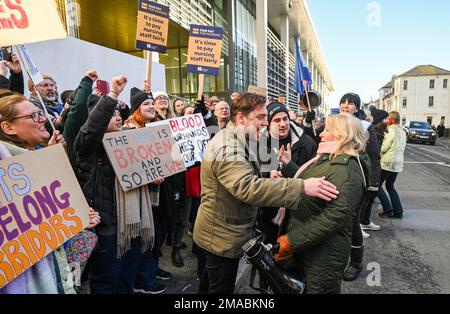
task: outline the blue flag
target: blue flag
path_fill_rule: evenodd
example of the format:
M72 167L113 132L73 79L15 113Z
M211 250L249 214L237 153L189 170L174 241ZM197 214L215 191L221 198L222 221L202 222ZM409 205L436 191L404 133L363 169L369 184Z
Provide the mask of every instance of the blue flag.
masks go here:
M300 40L296 36L295 41L296 58L295 73L295 85L296 91L302 95L305 94L304 84L306 84L310 89L312 81L310 73L308 69L300 48Z

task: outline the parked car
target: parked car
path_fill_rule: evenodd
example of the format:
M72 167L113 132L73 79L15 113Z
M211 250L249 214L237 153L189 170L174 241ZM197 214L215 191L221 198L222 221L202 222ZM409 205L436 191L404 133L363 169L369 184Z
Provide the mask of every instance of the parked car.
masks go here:
M409 126L408 129L407 136L408 142L412 142L429 143L432 145L436 145L437 134L432 128L430 124L428 122L418 121L411 121Z

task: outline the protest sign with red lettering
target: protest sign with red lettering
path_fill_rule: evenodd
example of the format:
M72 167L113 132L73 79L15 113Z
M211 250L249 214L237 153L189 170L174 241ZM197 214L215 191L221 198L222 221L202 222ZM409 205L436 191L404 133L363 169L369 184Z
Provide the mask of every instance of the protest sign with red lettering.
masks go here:
M137 28L137 39L136 48L144 50L162 53L166 53L168 36L169 22L169 7L145 0L139 0Z
M218 75L220 66L222 42L224 32L223 28L217 27L192 25L190 31L187 65L187 71L191 73L195 73L207 75Z
M62 245L89 225L88 205L63 148L61 144L36 151L27 153L8 159L0 161L0 225L0 288L6 285L32 266Z
M159 125L153 127L130 130L106 134L103 140L103 144L122 188L126 192L151 183L160 178L165 178L186 170L180 154L177 149L177 145L171 135L171 131L168 125Z
M8 46L64 38L68 36L64 28L54 0L0 0L0 46Z
M147 126L162 125L169 125L172 136L176 142L186 168L193 166L197 162L201 162L203 158L206 147L210 140L210 136L201 114L197 114L166 120L160 122L147 124Z

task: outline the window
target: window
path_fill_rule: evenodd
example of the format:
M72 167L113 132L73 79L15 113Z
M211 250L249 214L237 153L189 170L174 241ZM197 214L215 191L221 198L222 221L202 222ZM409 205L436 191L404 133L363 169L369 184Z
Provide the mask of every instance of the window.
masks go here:
M430 89L434 89L435 87L435 80L433 79L431 80L430 81Z
M403 90L406 90L404 91L408 90L408 82L409 81L405 80L403 86Z
M433 107L434 105L434 96L430 96L429 99L429 107Z
M257 52L256 48L257 44L256 37L256 4L252 1L244 0L236 1L236 24L233 28L236 37L235 42L235 70L235 90L247 90L249 85L256 85L257 79Z
M443 82L443 87L444 89L448 88L448 79L444 79Z
M407 108L407 98L405 98L407 97L403 98L403 108Z
M431 129L431 124L433 117L427 117L427 123L423 122L418 122L416 121L410 122L410 124L409 128L416 129L432 130Z

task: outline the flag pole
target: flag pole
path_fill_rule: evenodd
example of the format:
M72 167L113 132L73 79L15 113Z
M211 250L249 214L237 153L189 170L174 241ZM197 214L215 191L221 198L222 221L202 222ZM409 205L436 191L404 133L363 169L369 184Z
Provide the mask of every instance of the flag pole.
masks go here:
M306 96L308 104L309 112L313 112L312 111L309 98L309 94L307 89L307 85L305 81L304 80L303 84L305 91ZM315 137L317 137L317 135L316 131L314 127L313 121L311 122L313 131Z
M36 94L41 105L45 115L54 133L56 130L55 126L53 123L52 118L54 118L50 116L38 89L37 88L35 83L33 80L32 76L28 71L27 67L25 65L24 67L25 71L27 74L36 92ZM15 46L19 58L23 65L25 64L21 53L17 46Z

